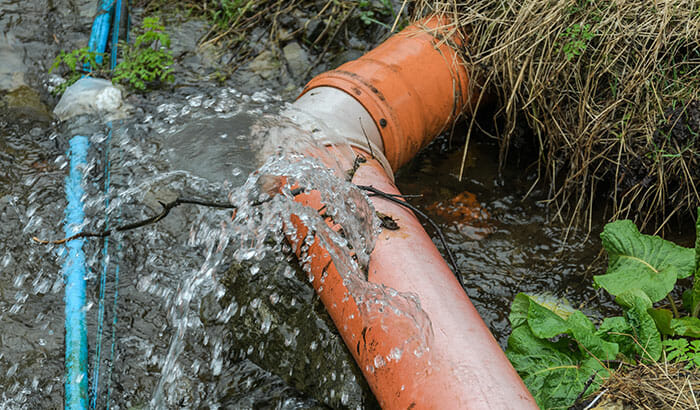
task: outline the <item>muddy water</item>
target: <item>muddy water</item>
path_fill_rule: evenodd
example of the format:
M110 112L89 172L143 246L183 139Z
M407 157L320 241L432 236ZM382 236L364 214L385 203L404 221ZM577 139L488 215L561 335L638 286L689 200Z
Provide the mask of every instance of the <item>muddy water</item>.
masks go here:
M511 301L518 292L543 292L566 298L576 306L582 305L584 311L595 316L601 307L610 308L610 300L600 298L590 286L593 274L599 274L600 265L591 266L601 250L597 234L603 226L594 226L590 236L585 231L569 230L562 223L552 222L546 205L540 201L545 196L536 188L530 191L537 174L526 172L516 165L498 172L498 147L483 134L472 141L466 164L463 181L459 182L459 171L462 158L461 144L455 148L446 136L441 137L398 174L397 182L403 193L423 195L416 202L440 224L456 257L471 300L503 347L510 331L507 317ZM454 205L454 197L469 205L474 199L480 212L475 218L444 210ZM437 247L443 249L442 244L434 238Z
M77 125L53 125L46 113L53 101L45 92L45 65L60 47L71 48L88 34L92 2L55 2L48 9L24 6L25 2L0 0L2 33L0 75L3 87L0 118L0 407L15 409L54 408L63 404L63 289L60 246L38 246L30 237L59 238L65 203L63 187L67 167L66 146ZM268 257L251 264L224 257L191 305L174 380L169 384L170 406L228 408L373 408L377 405L314 292L292 258ZM176 89L129 97L133 116L109 129L94 119L85 119L81 129L91 134L86 202L89 227L95 230L159 213L159 201L167 202L178 195L224 201L259 163L252 128L262 115L277 112L294 91L277 82L265 91L245 73L223 85L203 81L194 74L181 76ZM414 202L439 221L457 258L471 299L502 344L508 333L507 314L512 297L519 291L550 292L595 310L596 296L589 290L590 274L586 269L598 252L599 244L581 233L567 231L549 221L545 206L537 202L538 192L523 200L533 177L516 166L498 175L495 147L482 137L472 147L465 182L456 178L461 154L443 139L432 145L397 176L400 190L424 195ZM99 368L98 408L147 408L162 378L162 370L177 327L171 307L190 277L201 271L208 250L196 239L215 231L232 215L227 211L181 206L159 224L110 238L106 279L105 321ZM99 278L104 269L103 240L89 241L86 250L90 266L87 313L91 364L96 353ZM467 223L441 214L435 204L448 201L466 191L473 193L489 218ZM204 66L193 55L185 57L191 73ZM105 165L109 159L111 184L105 194ZM195 24L190 30L193 38L201 28ZM113 311L115 289L117 310Z

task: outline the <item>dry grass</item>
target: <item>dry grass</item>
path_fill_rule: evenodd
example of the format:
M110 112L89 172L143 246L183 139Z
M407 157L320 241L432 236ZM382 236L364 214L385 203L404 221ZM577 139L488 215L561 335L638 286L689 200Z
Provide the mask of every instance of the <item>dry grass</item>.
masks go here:
M700 398L700 371L694 367L690 370L684 368L684 363L655 363L651 364L641 364L618 372L601 387L602 396L598 402L600 406L593 409L613 408L612 403L620 403L626 408L657 410L658 409L700 409L698 402ZM594 393L586 402L599 395Z
M418 0L415 9L415 18L432 13L446 14L458 22L455 26L471 39L462 54L485 91L498 96L498 137L501 142L501 165L507 161L510 143L517 121L525 119L539 142L538 181L548 183L549 201L561 222L591 226L594 205L607 204L607 217L628 217L642 224L653 222L662 226L673 214L691 211L700 201L697 188L700 175L700 104L696 102L700 96L700 3L694 0L641 1L637 0L498 0L440 1Z

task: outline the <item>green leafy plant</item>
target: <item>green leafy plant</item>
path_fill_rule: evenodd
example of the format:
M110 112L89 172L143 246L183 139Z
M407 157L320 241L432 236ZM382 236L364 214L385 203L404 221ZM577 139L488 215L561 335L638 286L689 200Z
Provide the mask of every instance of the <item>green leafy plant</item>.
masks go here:
M97 53L86 47L74 50L68 53L62 50L56 58L49 72L62 67L68 80L55 88L53 92L58 95L62 94L66 88L85 75L96 77L111 78L113 83L123 83L137 90L142 91L146 90L149 84L156 82L170 82L174 80L171 67L174 61L171 52L166 49L170 47L170 36L163 30L165 29L158 18L151 17L145 18L141 27L142 33L138 36L133 44L119 43L122 51L122 60L112 71L105 69L104 64L98 62L100 56L104 58L105 54Z
M209 16L216 26L223 30L227 29L231 26L235 26L238 20L245 15L248 10L252 9L255 5L255 1L251 0L222 0L218 2L217 6L210 9Z
M685 338L681 338L677 339L668 339L663 341L662 344L666 353L666 359L670 362L687 362L686 368L696 367L700 367L700 340L695 340L689 341Z
M575 57L580 55L586 50L588 42L595 37L595 33L591 32L591 24L574 24L566 29L560 36L563 42L560 45L560 50L564 52L566 59L570 61Z
M54 60L53 64L49 70L50 73L59 68L63 68L67 76L66 81L55 88L52 92L57 95L62 94L66 88L74 83L84 75L100 76L104 74L101 69L102 65L97 63L98 56L104 57L104 54L91 51L88 47L84 47L67 52L62 49L59 54Z
M360 20L366 25L377 24L386 28L390 28L387 24L377 19L381 16L386 17L395 15L391 0L379 0L377 3L370 0L360 0L358 3Z
M685 248L655 236L641 234L632 221L620 220L606 225L601 235L602 243L609 257L607 273L594 277L594 285L611 293L622 310L622 316L605 318L597 328L583 313L570 307L566 302L540 296L518 294L513 302L509 318L512 326L506 354L542 408L568 408L587 388L592 394L611 373L605 363L617 359L630 364L640 361L658 361L665 351L667 360L687 361L690 365L700 365L700 341L687 339L700 337L700 320L697 316L700 311L700 208L698 208L695 249ZM693 287L684 292L682 309L678 308L670 295L677 281L692 275L696 278ZM672 310L654 307L654 303L667 299Z
M172 67L174 61L171 52L166 49L170 47L170 38L160 20L156 17L146 17L142 25L143 33L138 36L132 45L122 45L122 60L114 69L112 81L116 83L120 82L128 85L137 90L144 91L151 82L173 82Z

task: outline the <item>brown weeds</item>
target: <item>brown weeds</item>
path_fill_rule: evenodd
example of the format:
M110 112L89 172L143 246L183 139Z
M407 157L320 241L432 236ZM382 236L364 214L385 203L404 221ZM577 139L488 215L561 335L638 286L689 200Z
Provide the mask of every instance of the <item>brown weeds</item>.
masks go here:
M604 393L599 401L602 405L594 408L611 408L604 403L622 403L624 408L647 409L651 410L662 409L700 409L698 402L700 398L700 372L697 368L686 369L684 363L658 363L646 364L642 363L619 371L604 384L600 390ZM598 396L595 393L592 397Z
M511 138L519 119L525 119L539 143L538 180L546 180L549 187L549 199L557 219L565 223L591 226L594 205L607 204L608 217L627 217L645 225L652 221L662 225L674 214L690 210L700 202L697 185L700 180L700 94L700 3L693 0L640 1L636 0L500 0L440 1L418 0L414 18L434 13L449 15L456 23L453 28L463 30L470 40L463 53L475 79L481 79L481 87L497 96L499 103L498 118L502 165L507 161Z

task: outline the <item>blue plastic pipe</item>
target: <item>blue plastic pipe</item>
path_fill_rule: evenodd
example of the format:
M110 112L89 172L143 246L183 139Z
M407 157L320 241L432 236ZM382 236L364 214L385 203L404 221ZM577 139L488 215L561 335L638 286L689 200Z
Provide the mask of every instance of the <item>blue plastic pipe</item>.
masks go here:
M64 263L65 293L65 365L66 369L65 380L65 409L85 409L87 405L87 334L85 324L85 305L86 289L85 276L86 272L85 255L82 248L84 239L76 239L67 243L68 254ZM80 232L84 219L83 198L84 192L82 185L83 173L82 169L86 164L87 151L89 143L86 136L74 136L70 141L70 147L69 152L71 160L69 175L66 179L65 191L67 199L66 218L64 228L64 234L68 237Z
M109 36L113 10L114 2L113 0L102 0L99 9L98 13L93 23L91 34L88 45L90 51L97 52L96 60L97 64L102 64L103 58L106 48Z
M86 270L85 255L83 249L83 239L77 239L67 243L68 255L64 263L65 299L65 410L83 410L88 408L88 382L86 314L85 309L86 284L85 280ZM89 140L86 136L74 136L70 141L69 157L71 162L69 176L66 180L66 193L67 203L64 231L67 237L80 232L84 219L84 204L82 200L84 192L82 187L83 177L82 169L86 164ZM91 51L104 53L110 32L112 0L101 0L98 15L94 20L88 45ZM98 64L102 63L102 53L96 59Z

